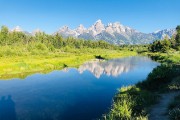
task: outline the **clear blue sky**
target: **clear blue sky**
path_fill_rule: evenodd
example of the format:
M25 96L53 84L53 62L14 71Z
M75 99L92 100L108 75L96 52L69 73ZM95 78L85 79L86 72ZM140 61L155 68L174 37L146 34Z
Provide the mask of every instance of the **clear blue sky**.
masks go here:
M34 29L39 28L44 31L48 33L52 33L57 30L62 26L67 25L73 29L83 23L86 28L93 24L96 20L101 19L105 25L110 22L114 22L118 21L123 24L130 27L137 29L139 31L149 33L147 32L152 32L159 29L171 28L175 28L180 22L180 0L0 0L0 26L5 25L12 28L18 25L25 30L29 31L33 31Z

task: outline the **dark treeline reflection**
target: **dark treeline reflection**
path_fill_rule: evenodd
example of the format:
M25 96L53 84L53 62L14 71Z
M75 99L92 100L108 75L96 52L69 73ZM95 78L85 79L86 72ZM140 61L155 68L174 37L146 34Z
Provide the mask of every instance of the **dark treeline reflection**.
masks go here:
M16 119L15 104L11 97L11 95L6 96L8 97L3 96L1 97L0 104L0 120L16 120Z

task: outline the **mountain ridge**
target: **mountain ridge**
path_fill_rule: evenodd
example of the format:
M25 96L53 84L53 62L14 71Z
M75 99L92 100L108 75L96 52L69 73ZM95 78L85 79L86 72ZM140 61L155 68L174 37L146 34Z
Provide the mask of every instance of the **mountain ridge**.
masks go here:
M175 35L175 29L167 29L158 31L151 33L145 33L137 31L137 30L121 24L119 22L109 23L106 25L103 24L101 20L97 20L93 25L88 28L85 28L81 23L77 28L73 30L68 28L68 29L65 30L64 27L62 27L56 32L53 34L60 34L64 37L72 37L79 38L87 40L91 39L92 40L104 40L107 42L114 44L148 44L158 39L163 39L167 36L169 38L173 36L174 33Z
M109 23L106 25L105 26L99 18L93 25L92 24L89 28L85 28L81 23L77 28L73 29L71 29L67 26L64 26L60 28L60 29L53 33L53 35L58 34L62 35L64 37L71 37L83 39L88 40L103 40L112 44L120 45L121 44L148 44L153 42L154 41L159 39L159 40L163 39L167 36L169 38L171 38L176 32L176 30L174 29L168 29L160 30L150 33L145 33L137 31L137 30L127 26L122 25L120 22ZM12 31L23 32L29 35L34 35L38 32L43 32L39 29L38 29L30 33L26 31L24 31L18 26L11 30Z

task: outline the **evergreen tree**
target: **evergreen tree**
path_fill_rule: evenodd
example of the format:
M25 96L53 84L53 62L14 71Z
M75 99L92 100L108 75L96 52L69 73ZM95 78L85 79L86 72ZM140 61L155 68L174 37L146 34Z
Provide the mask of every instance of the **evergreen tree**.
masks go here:
M9 30L8 29L6 26L2 26L1 28L0 35L0 45L6 45L7 43Z
M180 25L176 27L177 34L175 39L176 41L176 46L180 46Z

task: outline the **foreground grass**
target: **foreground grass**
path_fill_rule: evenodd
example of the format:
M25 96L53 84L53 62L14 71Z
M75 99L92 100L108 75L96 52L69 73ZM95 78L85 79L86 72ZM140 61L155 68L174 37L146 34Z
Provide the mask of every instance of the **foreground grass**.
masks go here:
M36 72L44 72L54 70L61 69L65 67L77 67L86 61L93 59L95 59L95 56L101 55L100 56L106 59L117 58L136 55L136 52L124 50L118 50L98 49L91 49L87 48L85 49L77 49L63 50L58 49L53 52L51 52L39 54L26 53L19 55L12 55L0 57L0 78L2 79L6 79L14 77L24 77L28 75L29 74Z

